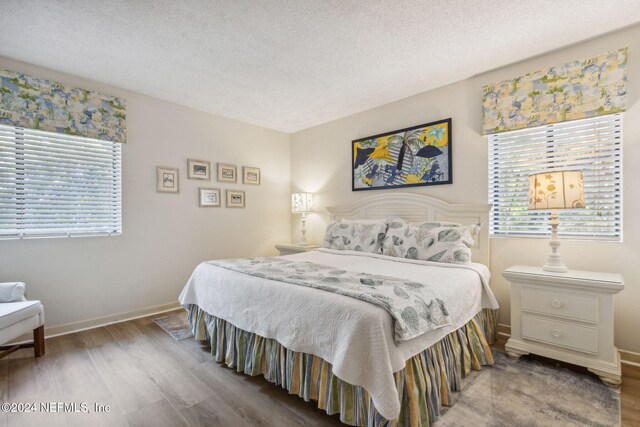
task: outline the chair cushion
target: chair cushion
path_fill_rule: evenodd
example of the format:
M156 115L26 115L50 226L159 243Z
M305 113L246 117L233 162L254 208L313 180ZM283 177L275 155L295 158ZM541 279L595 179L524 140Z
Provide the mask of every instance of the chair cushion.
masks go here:
M39 300L33 300L31 301L25 301L5 303L0 303L0 330L13 324L38 314L44 309Z

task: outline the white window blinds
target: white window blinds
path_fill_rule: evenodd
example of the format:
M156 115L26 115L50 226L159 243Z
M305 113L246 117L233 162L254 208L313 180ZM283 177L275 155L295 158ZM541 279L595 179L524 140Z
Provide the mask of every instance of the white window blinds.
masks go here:
M121 206L121 143L75 136L0 125L0 238L49 237L120 234L122 229Z
M490 224L490 233L494 236L537 236L550 234L549 211L528 210L528 176L534 173L557 170L578 169L583 171L586 209L560 210L559 235L620 241L622 237L622 137L623 121L620 113L585 119L531 128L489 135L489 201L492 205Z

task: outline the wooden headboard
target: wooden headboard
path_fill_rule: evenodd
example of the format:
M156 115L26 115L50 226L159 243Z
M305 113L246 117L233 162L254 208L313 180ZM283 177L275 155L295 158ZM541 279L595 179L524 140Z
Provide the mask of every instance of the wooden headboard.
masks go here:
M446 221L464 224L474 224L481 223L482 227L476 244L472 249L472 261L482 263L489 266L489 237L488 228L490 204L452 204L424 195L408 193L386 193L360 199L352 204L348 205L327 208L332 221L339 221L344 218L351 219L382 219L392 216L400 217L408 221Z

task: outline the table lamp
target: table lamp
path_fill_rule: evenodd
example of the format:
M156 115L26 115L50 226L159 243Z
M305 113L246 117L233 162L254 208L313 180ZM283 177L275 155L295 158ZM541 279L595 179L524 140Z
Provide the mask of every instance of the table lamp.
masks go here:
M557 232L559 223L558 214L558 209L568 209L585 208L583 185L583 173L579 170L566 170L540 173L529 176L529 210L551 210L550 222L552 231L549 243L552 251L543 267L543 270L553 272L568 272L558 251L560 244Z
M298 243L301 246L307 246L308 244L306 237L306 214L312 211L313 205L313 193L293 193L291 197L291 209L292 213L302 213L302 220L301 237Z

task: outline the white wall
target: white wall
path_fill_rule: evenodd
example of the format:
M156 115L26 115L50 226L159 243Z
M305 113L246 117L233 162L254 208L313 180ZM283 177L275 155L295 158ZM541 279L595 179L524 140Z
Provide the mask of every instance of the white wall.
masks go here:
M640 335L637 330L640 320L640 222L635 218L640 209L640 198L631 185L640 182L640 108L637 104L640 82L640 25L625 30L467 79L463 81L293 134L291 139L292 191L311 191L317 194L318 213L311 215L307 221L310 241L320 242L329 215L322 207L346 204L374 193L351 191L351 140L363 137L449 117L453 118L453 184L400 190L379 190L376 194L387 191L406 191L430 195L454 203L487 203L488 156L487 138L480 135L482 86L555 65L592 56L629 45L629 61L628 66L629 88L628 108L624 120L624 243L612 243L576 241L563 241L561 251L568 266L573 269L619 272L624 275L626 289L616 297L615 336L616 345L622 349L640 352ZM501 306L501 323L509 324L509 285L501 276L501 271L510 265L519 264L542 265L549 251L546 239L491 239L491 257L492 285ZM293 217L292 231L294 240L299 230L299 217Z
M276 254L274 243L290 240L290 135L205 113L170 103L0 57L0 67L23 72L75 86L127 98L128 141L122 148L123 235L116 237L68 238L17 240L0 240L0 281L26 281L29 298L43 300L48 327L133 311L177 301L177 297L196 265L203 260L224 257L239 257ZM212 181L186 180L187 158L192 158L261 168L262 182L261 186L217 183L213 176ZM246 190L246 209L198 208L198 186ZM156 193L155 168L159 165L180 168L180 194Z

